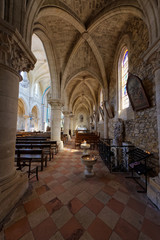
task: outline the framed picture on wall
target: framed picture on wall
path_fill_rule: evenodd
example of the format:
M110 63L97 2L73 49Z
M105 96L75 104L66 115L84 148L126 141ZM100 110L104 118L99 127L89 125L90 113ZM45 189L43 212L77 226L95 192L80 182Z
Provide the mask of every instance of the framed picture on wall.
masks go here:
M127 91L129 99L131 103L133 110L136 111L144 109L149 107L150 105L142 83L141 79L135 75L129 73L126 88L127 86Z

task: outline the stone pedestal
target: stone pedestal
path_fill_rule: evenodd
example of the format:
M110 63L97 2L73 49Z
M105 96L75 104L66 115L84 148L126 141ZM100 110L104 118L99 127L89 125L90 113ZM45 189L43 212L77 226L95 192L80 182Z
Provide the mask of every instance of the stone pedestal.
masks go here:
M87 177L91 177L94 176L93 165L97 162L97 158L93 156L87 155L83 155L81 158L82 163L85 165L84 175Z
M90 144L86 144L82 143L81 145L81 149L83 149L83 155L82 153L83 156L88 155L88 149L90 148Z
M20 74L19 76L20 71L28 71L33 68L33 64L34 64L36 60L30 51L18 32L7 24L7 23L0 19L0 30L0 39L1 44L0 53L0 221L1 223L25 192L28 186L28 180L27 176L21 173L16 171L14 159L15 159L15 145L16 139L17 117L18 102L19 82L21 79Z
M63 149L63 142L61 140L61 110L62 104L60 100L58 99L51 99L49 102L51 106L51 140L56 141L57 141L57 145L58 143L59 150Z

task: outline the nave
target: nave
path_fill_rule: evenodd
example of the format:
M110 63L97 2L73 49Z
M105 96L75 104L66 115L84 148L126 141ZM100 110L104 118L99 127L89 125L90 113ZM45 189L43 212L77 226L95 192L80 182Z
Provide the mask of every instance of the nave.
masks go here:
M39 182L35 178L30 181L29 189L18 204L13 213L4 226L4 230L0 234L0 239L11 240L90 240L121 240L119 239L134 240L159 240L160 226L160 213L147 197L147 194L137 193L138 185L132 180L125 179L126 173L122 173L110 174L107 168L99 157L97 162L93 167L95 174L93 177L89 178L84 177L84 166L81 162L82 150L74 148L74 139L71 139L65 146L63 151L59 152L43 171L39 173ZM98 155L98 150L89 150L93 154Z

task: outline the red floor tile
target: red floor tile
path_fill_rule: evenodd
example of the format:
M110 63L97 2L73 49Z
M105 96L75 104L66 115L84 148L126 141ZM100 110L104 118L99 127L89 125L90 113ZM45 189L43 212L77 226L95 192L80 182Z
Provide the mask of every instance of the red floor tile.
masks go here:
M54 198L54 199L50 201L46 204L45 205L46 208L49 214L51 214L62 207L63 205L61 201L57 198Z
M27 233L28 232L30 231L30 227L28 222L27 217L25 217L23 218L12 225L5 230L5 239L8 240L17 240Z
M93 198L88 202L87 202L86 206L91 210L93 210L91 211L97 215L101 210L104 206L104 204L98 200L94 197L95 198Z
M35 198L37 199L34 199L24 204L24 208L25 208L27 214L31 213L32 212L38 208L42 205L42 203L39 198Z
M76 217L72 217L61 229L60 231L62 235L65 238L63 239L70 240L75 240L73 239L77 240L82 236L84 231L82 227L79 223L75 218Z
M45 178L44 177L44 181L46 184L51 182L55 179L54 178L53 176L49 176Z
M94 240L108 240L112 232L112 231L103 221L98 218L97 217L89 227L88 230L89 234L93 237Z
M104 192L111 196L113 196L116 191L117 190L107 185L103 188L103 190Z
M57 230L57 228L55 224L51 218L49 217L36 227L33 229L33 233L35 240L46 240L50 239Z
M70 210L73 214L77 213L83 206L84 205L79 199L75 198L73 199L69 202L68 206Z
M54 193L58 195L59 194L63 193L66 189L61 185L56 185L53 187L52 185L52 189Z
M145 218L143 224L142 228L142 232L146 235L148 235L151 239L158 240L160 239L160 223L159 222L156 224L152 222ZM158 223L159 225L157 225Z
M63 183L67 181L69 179L67 177L63 176L58 178L57 177L57 181L60 183Z
M115 228L115 232L124 240L138 240L139 232L138 230L129 224L129 223L122 219L120 219Z
M140 214L144 216L146 208L146 206L142 203L132 198L130 198L127 204L128 206L136 211Z
M60 152L54 157L54 161L48 162L48 167L44 169L44 172L40 172L40 182L34 181L29 183L33 188L33 192L35 198L27 202L24 195L24 203L22 207L16 209L8 224L11 227L6 228L4 240L18 240L26 236L32 236L33 233L35 240L47 240L55 239L60 240L62 235L64 240L76 240L83 239L101 240L114 239L133 240L148 239L159 240L160 232L160 226L158 226L160 217L159 211L151 208L151 201L148 205L147 194L137 194L136 189L137 184L132 181L129 184L124 178L124 174L106 174L106 167L100 159L95 166L95 176L92 178L84 178L83 172L84 170L84 165L82 165L80 159L83 151L76 152L69 149L74 144L74 140L67 146L66 151ZM78 199L77 194L84 193L90 196L85 204ZM114 225L112 231L109 225L118 213L118 218ZM137 229L134 220L140 220L142 224ZM41 218L43 222L39 221L38 226L33 222ZM42 208L42 216L39 211L36 214L37 208ZM30 214L18 221L19 217L27 214ZM35 226L31 230L28 221ZM103 204L103 198L108 199L107 203ZM108 211L103 211L104 205ZM44 205L37 195L44 201ZM107 219L107 212L111 217ZM56 218L61 219L60 224ZM88 209L88 214L83 217ZM119 219L120 214L124 219ZM61 207L65 211L60 212ZM61 224L64 218L64 225ZM38 194L34 194L35 189ZM98 195L102 201L98 200ZM48 213L53 216L48 217ZM136 217L140 214L139 219ZM144 216L146 218L143 223ZM66 217L69 221L65 221ZM17 221L15 224L11 222ZM35 212L32 217L32 212ZM136 197L134 200L134 193ZM46 213L46 219L44 216ZM126 217L128 213L128 218Z
M111 199L110 200L107 204L108 206L109 207L114 211L119 214L121 214L125 206L124 204L120 202L113 198Z
M49 190L49 187L47 185L43 185L40 187L36 188L36 193L37 191L38 195L40 195L44 193Z

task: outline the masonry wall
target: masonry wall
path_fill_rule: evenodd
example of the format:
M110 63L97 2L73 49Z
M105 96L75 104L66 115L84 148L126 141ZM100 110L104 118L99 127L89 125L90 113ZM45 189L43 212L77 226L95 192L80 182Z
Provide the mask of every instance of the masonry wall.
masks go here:
M109 103L113 106L114 110L114 118L109 120L108 130L109 132L109 138L114 138L114 128L117 117L124 120L125 132L124 141L129 141L138 147L153 153L153 156L150 160L149 164L154 168L155 174L158 173L159 164L158 161L158 147L157 118L155 96L155 88L154 77L151 64L143 62L143 54L148 46L148 34L147 29L143 22L135 18L127 27L123 34L127 34L130 38L129 57L129 72L136 75L141 79L148 97L150 105L150 107L146 109L138 111L133 111L131 105L130 105L128 109L124 111L120 114L118 114L118 98L117 79L118 74L116 70L118 65L117 63L118 59L115 55L115 61L112 72L110 80L109 93Z

